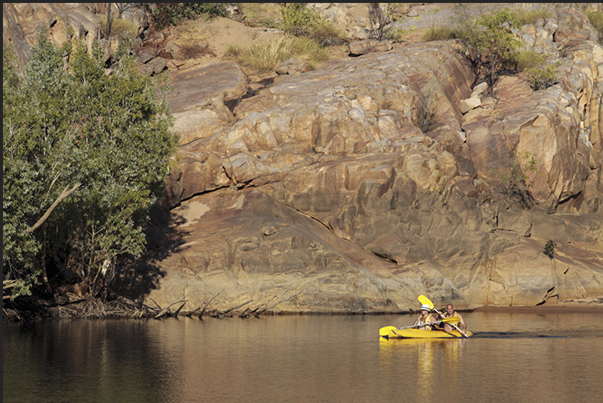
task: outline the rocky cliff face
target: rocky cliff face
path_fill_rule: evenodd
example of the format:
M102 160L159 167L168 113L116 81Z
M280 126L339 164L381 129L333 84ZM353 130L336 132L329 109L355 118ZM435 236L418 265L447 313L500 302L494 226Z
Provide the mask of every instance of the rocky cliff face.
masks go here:
M101 34L103 29L100 24L99 15L107 13L107 3L3 3L3 48L11 44L21 64L26 64L30 57L30 46L35 42L37 34L40 28L44 29L52 42L59 45L67 40L70 30L73 38L83 40L90 49L94 40L98 39L105 52L105 56L108 61L118 48L121 38L117 37L104 38ZM149 33L149 23L146 12L141 8L126 7L126 3L120 3L121 11L113 3L114 15L118 14L122 19L130 21L140 36L134 45L139 47L143 40Z
M251 89L251 79L232 61L174 72L170 106L177 119L173 130L182 135L177 167L167 176L167 197L155 213L151 260L163 276L147 297L162 306L186 296L188 309L199 307L216 295L211 307L223 310L246 303L245 307L265 307L287 299L271 309L276 312L362 313L416 310L418 294L426 294L436 303L452 302L459 308L547 304L601 297L603 288L602 129L603 49L585 15L577 7L559 5L551 18L523 28L519 34L533 49L550 52L561 61L559 82L546 90L533 91L522 76L502 77L491 93L476 85L473 71L454 41L394 45L391 50L330 62L315 71L272 78ZM552 260L542 252L550 239L556 243Z

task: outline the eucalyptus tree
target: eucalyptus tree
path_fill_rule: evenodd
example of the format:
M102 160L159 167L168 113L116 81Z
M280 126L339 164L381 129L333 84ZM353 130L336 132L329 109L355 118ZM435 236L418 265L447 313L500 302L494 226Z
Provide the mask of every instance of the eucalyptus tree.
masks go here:
M28 295L41 289L37 285L56 288L67 283L79 285L79 290L88 295L98 296L104 291L117 259L124 256L138 256L146 249L144 232L149 210L162 194L171 158L177 146L177 139L169 130L172 120L165 98L167 82L156 82L138 71L133 60L123 52L118 66L111 70L105 69L100 46L94 42L90 53L81 42L68 41L61 47L56 47L41 33L32 49L32 57L23 74L19 73L9 51L3 54L3 279L16 281L18 286L13 288L13 296Z

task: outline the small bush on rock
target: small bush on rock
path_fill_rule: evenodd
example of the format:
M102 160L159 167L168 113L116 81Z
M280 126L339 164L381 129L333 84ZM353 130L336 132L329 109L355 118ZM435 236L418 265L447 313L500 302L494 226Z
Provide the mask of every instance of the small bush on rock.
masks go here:
M528 81L532 89L536 91L538 90L545 89L553 85L557 82L557 69L561 62L556 62L558 63L548 65L548 66L527 69L528 77Z
M190 20L195 19L201 15L205 14L211 17L220 16L225 17L227 14L225 7L223 3L156 3L156 7L152 12L156 29L160 30L171 25L175 26L185 20Z
M282 6L281 11L282 21L276 26L286 33L298 37L307 37L312 39L322 46L336 45L343 43L342 35L334 24L328 21L323 20L318 12L307 8L301 3L289 3L286 6Z
M544 248L543 253L551 259L553 259L554 255L555 246L556 246L555 242L553 240L549 240L546 244Z
M111 18L111 35L120 36L126 38L135 38L137 34L137 30L135 25L132 21L126 20L119 18ZM107 18L105 13L104 15L96 15L99 19L101 28L103 28L102 37L104 37L104 28L107 26L106 22Z
M543 64L546 60L546 56L531 50L522 49L518 51L512 55L507 66L509 68L521 72L528 69L537 67Z
M488 84L488 89L492 88L503 70L511 61L521 42L517 39L513 30L521 27L516 12L507 8L499 10L492 14L484 14L477 18L473 17L466 5L459 5L456 12L457 36L464 45L466 55L471 62L479 78L485 79Z

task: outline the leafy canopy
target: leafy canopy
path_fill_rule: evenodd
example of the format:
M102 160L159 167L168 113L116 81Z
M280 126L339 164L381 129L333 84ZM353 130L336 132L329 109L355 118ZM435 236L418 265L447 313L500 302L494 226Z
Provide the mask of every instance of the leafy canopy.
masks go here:
M42 282L81 282L91 294L98 294L107 284L103 276L119 257L126 255L139 256L145 249L144 229L150 208L161 195L170 159L177 145L177 139L169 131L172 120L164 98L160 98L154 82L136 69L132 58L124 57L110 75L105 71L100 47L95 42L90 53L81 42L66 42L62 48L55 47L41 32L36 43L32 48L32 57L22 76L17 72L11 52L5 52L3 59L3 277L19 283L12 296L32 294L32 287ZM53 210L48 208L68 189L75 189L72 194L60 201ZM39 228L34 226L47 211L51 213ZM159 91L167 89L164 82Z

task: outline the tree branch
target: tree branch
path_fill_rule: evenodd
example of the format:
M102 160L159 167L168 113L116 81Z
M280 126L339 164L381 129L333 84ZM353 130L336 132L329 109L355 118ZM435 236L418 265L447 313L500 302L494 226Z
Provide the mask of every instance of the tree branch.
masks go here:
M59 203L70 195L81 186L81 183L78 183L71 188L70 190L68 185L55 201L40 219L31 227L27 228L26 232L32 232L42 225L48 218L53 210L56 208Z

